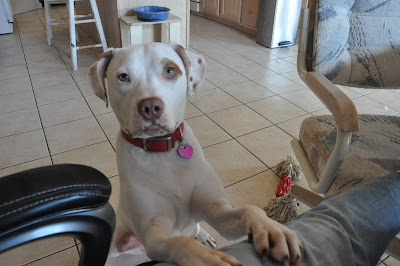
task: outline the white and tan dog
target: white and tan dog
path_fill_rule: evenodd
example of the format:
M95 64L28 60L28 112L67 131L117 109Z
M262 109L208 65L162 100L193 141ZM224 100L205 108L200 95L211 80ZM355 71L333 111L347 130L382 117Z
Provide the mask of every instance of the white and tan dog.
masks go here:
M118 136L116 149L120 184L120 199L117 214L117 226L109 256L115 256L125 252L137 254L145 250L148 257L153 260L177 263L179 265L242 265L237 259L214 249L213 239L203 230L199 230L198 223L203 220L212 226L223 236L228 239L235 239L248 234L253 240L257 251L264 260L269 256L280 262L288 265L289 261L299 264L302 256L302 248L301 243L295 234L284 226L268 218L262 210L253 206L235 208L230 204L220 180L203 155L202 149L189 125L183 122L187 95L191 95L203 82L205 71L205 60L200 56L187 51L179 45L170 44L153 43L108 50L90 67L91 85L96 95L107 103L109 101L121 127L121 132ZM189 237L197 235L205 245ZM151 140L151 138L162 136L162 140ZM170 134L172 140L166 140Z

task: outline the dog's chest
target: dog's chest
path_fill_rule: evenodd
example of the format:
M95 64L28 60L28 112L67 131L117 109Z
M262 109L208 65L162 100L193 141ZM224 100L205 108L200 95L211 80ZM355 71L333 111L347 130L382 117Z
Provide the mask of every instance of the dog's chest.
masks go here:
M191 194L196 183L196 164L195 162L196 158L188 159L183 158L178 155L177 151L174 150L168 153L150 153L135 149L121 151L117 152L117 160L120 178L121 186L125 186L137 190L142 190L156 195L160 198L166 198L173 200L183 201L190 198Z
M133 210L136 215L140 217L151 216L156 216L171 217L179 228L183 227L190 222L186 220L191 217L190 202L194 186L193 179L189 178L182 173L182 169L164 169L163 171L153 168L148 169L134 172L129 175L122 175L120 178L121 185L120 200L125 205L125 209Z

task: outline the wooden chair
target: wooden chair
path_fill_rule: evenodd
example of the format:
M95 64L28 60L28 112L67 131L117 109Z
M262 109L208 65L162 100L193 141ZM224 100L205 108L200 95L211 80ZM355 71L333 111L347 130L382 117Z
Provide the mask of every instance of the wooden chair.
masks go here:
M377 177L400 170L400 117L377 115L359 115L353 101L334 84L366 88L395 89L400 87L400 1L387 1L383 4L377 0L364 1L360 0L348 1L314 0L308 2L301 15L298 61L298 74L332 114L332 116L316 116L305 119L301 126L299 139L293 139L291 145L298 159L308 184L312 191L298 185L293 186L291 194L311 207L318 205L324 198L331 197ZM400 240L399 235L389 246L387 252L394 257L400 260Z

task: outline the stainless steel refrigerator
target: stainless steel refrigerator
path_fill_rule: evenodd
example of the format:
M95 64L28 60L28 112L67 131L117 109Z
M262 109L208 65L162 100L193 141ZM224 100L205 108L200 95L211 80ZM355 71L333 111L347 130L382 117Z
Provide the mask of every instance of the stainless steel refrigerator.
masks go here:
M293 45L296 43L302 0L260 0L257 35L257 43L258 43L269 48L283 47Z

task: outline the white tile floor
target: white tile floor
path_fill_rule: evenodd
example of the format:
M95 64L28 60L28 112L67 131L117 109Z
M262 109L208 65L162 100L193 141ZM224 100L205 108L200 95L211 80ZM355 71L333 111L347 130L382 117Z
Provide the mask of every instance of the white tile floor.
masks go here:
M239 205L249 203L262 207L274 193L279 179L270 168L292 152L289 141L298 134L301 121L308 116L327 113L326 109L308 89L298 76L296 70L296 46L271 50L256 44L254 38L230 28L192 14L191 23L190 50L204 56L208 64L206 80L193 99L188 100L186 118L196 133L207 158L219 174L234 204ZM115 160L115 141L118 125L111 109L106 109L103 102L94 95L89 86L87 74L88 66L96 60L101 50L82 50L78 56L79 70L73 73L69 56L67 25L54 27L53 47L46 44L43 9L17 15L14 34L0 35L0 160L0 176L43 165L62 163L79 163L93 166L107 175L114 187L111 202L116 207L119 192L117 170ZM40 265L74 265L79 258L78 244L71 238L57 238L34 243L0 255L1 265L35 264ZM341 87L353 99L359 111L393 115L400 115L400 91L369 90ZM57 6L52 9L52 17L67 16L65 7ZM82 43L93 43L92 39L79 29ZM383 257L385 266L398 263L391 258ZM220 246L229 243L217 237Z

